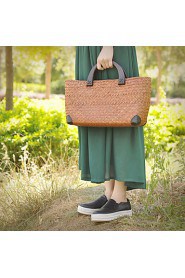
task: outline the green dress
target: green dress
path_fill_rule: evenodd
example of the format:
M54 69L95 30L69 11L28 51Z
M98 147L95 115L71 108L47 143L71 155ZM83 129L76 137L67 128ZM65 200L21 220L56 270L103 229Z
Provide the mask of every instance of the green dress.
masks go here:
M128 190L135 189L146 189L145 157L144 140L144 127L90 127L78 126L79 150L79 170L81 170L81 180L90 181L93 183L102 183L111 179L114 179L120 181L125 181ZM76 49L75 72L75 80L86 80L90 70L97 62L97 58L103 46L77 46ZM113 60L121 65L125 70L128 77L140 76L139 75L135 46L114 46ZM97 80L104 79L117 79L118 77L117 69L115 67L103 70L96 70L93 78Z

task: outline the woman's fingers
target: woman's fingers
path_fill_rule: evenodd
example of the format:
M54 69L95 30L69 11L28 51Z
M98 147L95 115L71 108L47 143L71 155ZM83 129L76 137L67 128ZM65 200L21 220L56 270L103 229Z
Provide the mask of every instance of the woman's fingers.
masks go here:
M106 59L100 59L102 60L98 59L97 62L97 68L101 70L113 67L112 62L112 60Z
M97 59L97 68L101 70L104 69L110 68L112 67L113 51L113 46L103 46L99 55Z
M104 69L108 68L107 67L107 63L106 59L102 59L102 62L101 63Z
M112 60L109 60L109 67L112 68L113 66Z
M106 68L107 68L111 67L109 65L110 60L108 59L107 58L106 64Z
M104 68L102 66L100 61L98 59L97 64L97 69L99 70L103 70Z

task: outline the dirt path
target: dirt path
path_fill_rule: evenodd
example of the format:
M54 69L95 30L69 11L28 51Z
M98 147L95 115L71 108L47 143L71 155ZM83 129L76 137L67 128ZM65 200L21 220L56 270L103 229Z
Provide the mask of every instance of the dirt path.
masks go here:
M67 199L60 198L56 199L51 205L48 209L39 215L31 222L27 228L27 230L38 231L128 231L167 230L173 230L173 226L161 217L155 213L147 215L143 213L143 206L137 197L139 194L132 193L128 193L128 196L131 201L133 213L132 217L121 218L113 221L101 223L95 222L91 222L90 216L79 214L78 215L77 208L78 203L83 202L91 201L100 196L103 192L103 185L93 186L87 186L87 187L76 190L72 190L69 195Z

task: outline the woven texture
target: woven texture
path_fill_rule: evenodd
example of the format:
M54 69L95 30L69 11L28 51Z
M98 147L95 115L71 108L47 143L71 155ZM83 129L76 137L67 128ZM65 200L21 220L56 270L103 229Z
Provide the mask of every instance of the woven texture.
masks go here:
M86 81L82 80L65 80L65 101L66 117L69 116L72 120L72 124L78 126L110 127L121 127L125 126L132 127L131 120L136 114L141 118L141 122L136 126L142 126L146 124L150 105L151 89L151 77L132 77L126 79L125 85L118 85L118 79L98 80L93 80L93 86L86 86Z

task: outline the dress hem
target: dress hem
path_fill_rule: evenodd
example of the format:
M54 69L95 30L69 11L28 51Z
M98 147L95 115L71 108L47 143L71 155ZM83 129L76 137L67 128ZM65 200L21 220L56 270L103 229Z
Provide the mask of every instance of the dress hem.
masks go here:
M100 184L106 181L110 181L108 180L112 179L120 181L125 181L125 183L129 182L129 183L133 182L131 183L138 183L141 185L137 186L137 187L130 184L131 185L127 185L127 190L138 189L146 189L146 179L144 182L142 179L142 181L138 179L136 180L132 178L125 178L111 177L106 179L106 177L103 181L103 179L97 179L89 178L86 176L81 176L81 180L90 181L91 183L95 183Z

